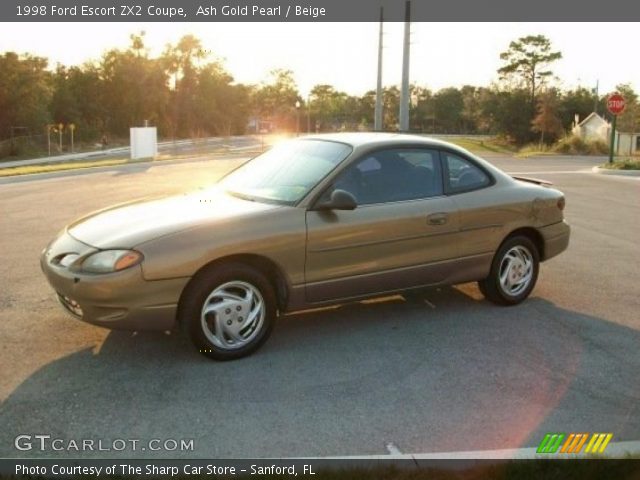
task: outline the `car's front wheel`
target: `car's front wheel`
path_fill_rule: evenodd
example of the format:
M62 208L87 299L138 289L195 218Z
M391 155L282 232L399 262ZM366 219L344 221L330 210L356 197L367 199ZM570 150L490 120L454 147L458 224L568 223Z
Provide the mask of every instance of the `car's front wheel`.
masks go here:
M249 355L257 349L266 341L272 330L277 315L276 298L269 281L260 271L243 264L227 264L214 267L200 273L186 291L179 310L180 321L187 329L193 342L200 353L217 360L230 360Z
M539 270L539 253L535 245L527 236L515 236L508 239L501 245L493 260L489 276L478 283L480 290L487 299L494 303L504 305L515 305L527 298L535 286Z

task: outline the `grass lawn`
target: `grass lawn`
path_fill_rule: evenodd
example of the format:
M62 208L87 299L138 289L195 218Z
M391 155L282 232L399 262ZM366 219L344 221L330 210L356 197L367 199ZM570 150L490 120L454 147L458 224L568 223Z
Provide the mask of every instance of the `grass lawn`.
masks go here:
M499 142L495 139L491 138L461 137L440 137L440 139L459 146L479 155L490 153L508 154L512 154L516 152L516 148ZM436 135L435 138L439 138Z
M223 151L201 153L203 152L199 152L197 154L191 153L179 155L171 155L169 154L161 155L154 159L143 159L131 160L127 157L123 157L101 160L87 160L47 163L32 165L2 168L0 163L0 178L4 177L55 172L69 170L93 168L115 166L127 164L136 164L140 163L193 158L226 154ZM241 155L253 155L258 152L241 152Z
M613 163L609 163L607 162L602 165L601 164L601 168L618 170L640 170L640 159L635 159L625 158L627 159L616 160L615 158Z
M141 163L138 160L132 161L126 158L120 158L116 159L87 161L64 162L44 164L21 166L5 168L0 168L0 177L4 177L18 175L25 175L37 173L46 173L58 171L77 169L100 167L119 165L127 163Z

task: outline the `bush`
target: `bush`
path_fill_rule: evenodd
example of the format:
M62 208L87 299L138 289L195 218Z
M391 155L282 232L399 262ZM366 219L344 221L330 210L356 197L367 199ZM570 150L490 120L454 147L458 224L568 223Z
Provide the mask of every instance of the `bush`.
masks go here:
M558 153L577 155L600 155L608 153L608 145L604 142L600 140L590 141L586 141L577 136L569 136L560 140L554 145L553 150Z
M608 154L609 150L609 145L605 142L600 140L596 140L588 143L587 144L589 148L589 154L598 155Z
M627 160L615 161L612 163L606 163L601 166L602 168L620 170L640 170L640 160L625 159Z

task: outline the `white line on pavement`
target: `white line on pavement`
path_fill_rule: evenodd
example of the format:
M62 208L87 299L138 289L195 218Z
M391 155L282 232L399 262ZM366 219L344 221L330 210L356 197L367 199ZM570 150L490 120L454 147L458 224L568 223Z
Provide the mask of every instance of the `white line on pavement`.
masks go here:
M369 455L326 457L303 457L310 459L360 459L364 460L373 459L413 459L417 462L421 460L450 459L493 459L498 460L521 459L565 459L598 458L614 459L619 458L640 458L640 441L624 441L620 442L613 442L608 445L605 453L596 455L583 453L577 454L538 454L536 447L508 449L461 451L403 454L399 451L393 454L390 447L396 448L391 442L386 446L390 453L389 455Z
M390 455L402 455L402 452L392 443L390 442L386 444L386 448L388 451Z
M516 176L521 175L526 175L549 174L574 174L578 173L582 174L589 173L589 174L594 173L590 170L561 170L555 171L525 171L507 172L508 175Z

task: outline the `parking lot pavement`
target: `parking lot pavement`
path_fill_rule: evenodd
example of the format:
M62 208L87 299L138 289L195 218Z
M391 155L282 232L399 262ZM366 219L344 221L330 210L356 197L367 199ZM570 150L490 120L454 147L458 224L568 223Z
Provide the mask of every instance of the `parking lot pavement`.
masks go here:
M0 219L3 287L0 296L0 456L145 457L262 457L387 454L389 445L403 453L497 449L536 446L546 432L613 432L615 441L640 440L640 300L638 296L639 180L586 173L599 159L572 158L515 159L499 157L490 159L508 172L522 172L551 181L567 195L566 217L573 227L570 249L544 265L533 296L520 306L505 309L484 301L474 284L430 290L417 300L407 301L401 296L282 317L266 346L250 358L224 363L211 362L195 353L184 338L175 334L110 332L75 321L60 310L38 267L41 248L67 223L86 212L135 197L176 192L206 184L237 163L238 159L126 168L0 186ZM65 439L194 439L194 450L186 452L91 452L17 451L13 445L18 434L47 434Z

